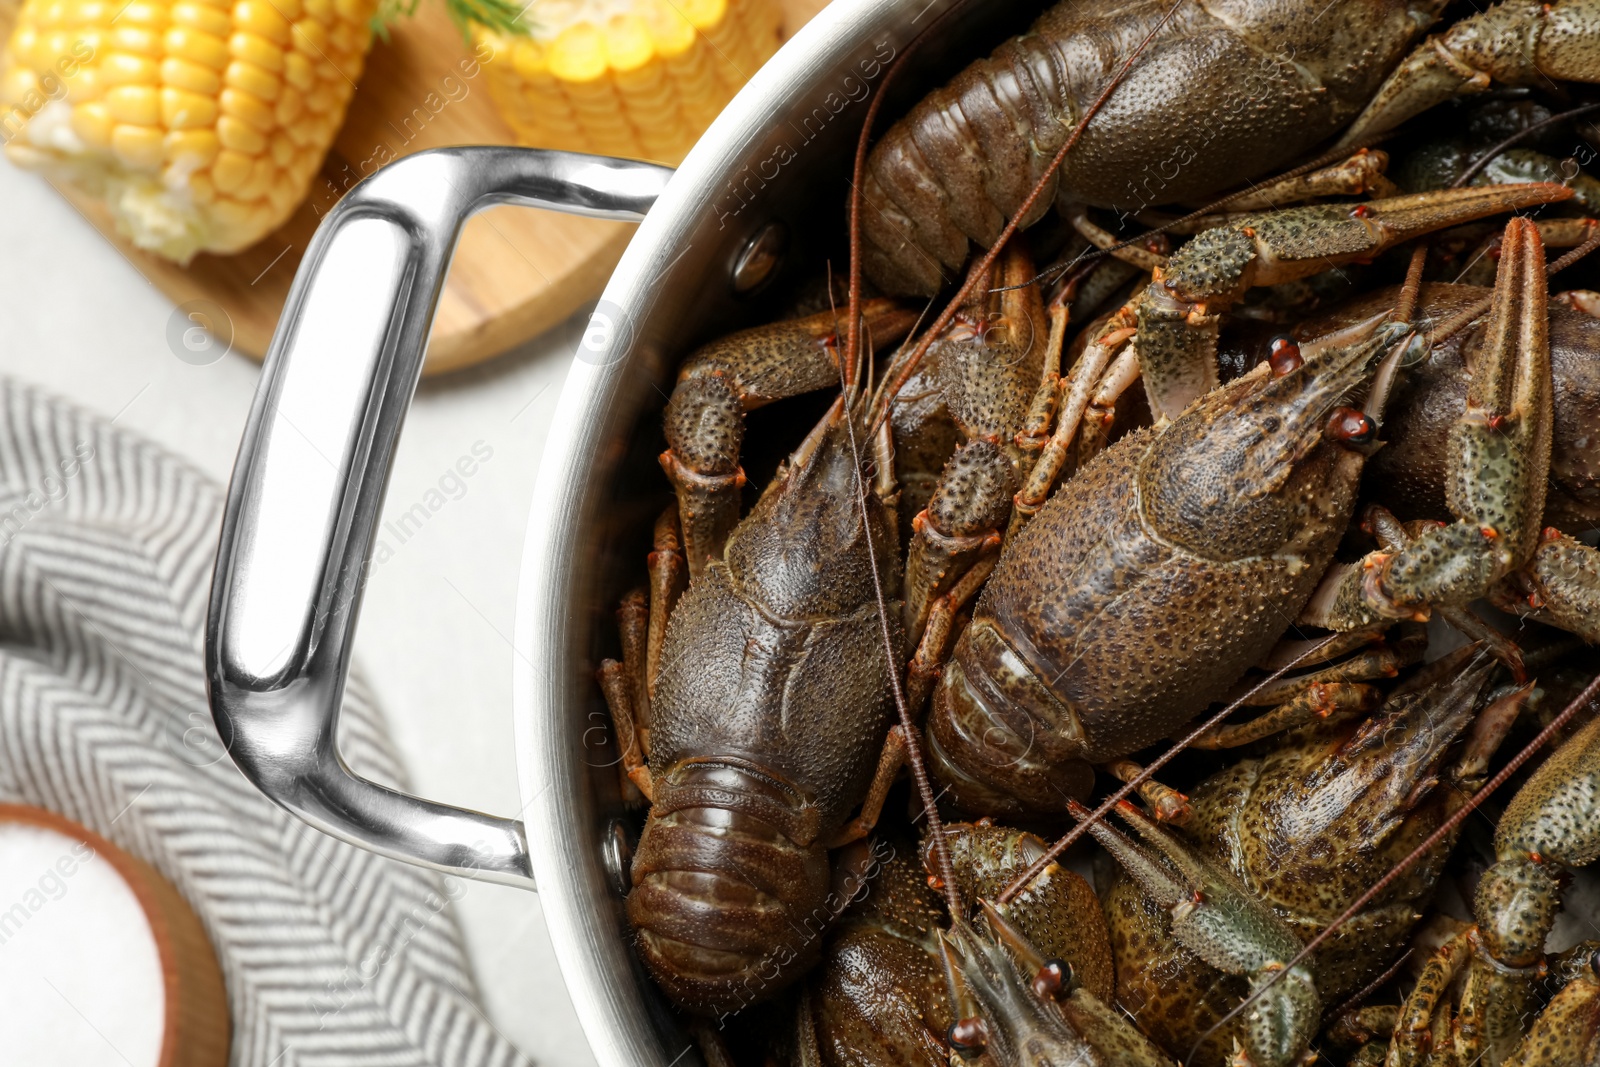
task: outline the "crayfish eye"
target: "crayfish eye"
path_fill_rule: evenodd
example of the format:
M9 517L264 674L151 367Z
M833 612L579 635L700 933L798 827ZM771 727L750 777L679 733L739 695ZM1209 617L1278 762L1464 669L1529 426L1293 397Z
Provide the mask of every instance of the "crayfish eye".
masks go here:
M1600 950L1598 950L1590 956L1589 965L1591 970L1596 979L1600 979Z
M981 1017L970 1016L958 1020L951 1025L948 1034L948 1042L952 1051L964 1059L976 1058L984 1052L988 1039L987 1025Z
M1065 961L1053 958L1045 962L1035 974L1031 983L1034 993L1042 999L1057 999L1069 991L1073 982L1074 974L1071 965Z
M1268 360L1273 378L1282 377L1300 368L1304 364L1299 344L1292 336L1280 335L1270 341L1270 352Z
M1357 409L1346 407L1337 407L1330 415L1325 432L1328 439L1340 444L1353 445L1363 445L1369 443L1376 437L1377 429L1375 422L1363 412Z

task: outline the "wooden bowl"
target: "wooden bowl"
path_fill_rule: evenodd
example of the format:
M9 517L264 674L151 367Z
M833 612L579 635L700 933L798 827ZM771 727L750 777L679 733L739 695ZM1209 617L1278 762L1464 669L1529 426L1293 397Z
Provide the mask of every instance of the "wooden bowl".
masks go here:
M221 969L198 917L173 886L153 868L88 829L52 812L22 805L0 804L0 859L14 879L27 883L0 900L0 972L11 968L10 980L48 987L40 991L41 1001L58 997L107 1045L110 1063L133 1062L113 1042L116 1032L108 1034L45 973L24 971L27 959L16 951L7 961L4 942L46 933L37 927L64 919L72 905L72 891L104 890L116 878L130 891L147 924L158 964L164 1005L155 1067L225 1067L228 1061L231 1025ZM50 847L47 860L38 856L39 838L14 832L25 827L61 838L60 848ZM11 1015L6 1042L13 1047L28 1022ZM19 870L6 857L8 842L12 853L35 852L28 868ZM127 955L136 959L142 951L133 945ZM114 955L108 947L105 958L108 968ZM106 868L90 872L90 864L104 864ZM143 1052L129 1048L136 1059ZM99 918L115 909L108 906Z

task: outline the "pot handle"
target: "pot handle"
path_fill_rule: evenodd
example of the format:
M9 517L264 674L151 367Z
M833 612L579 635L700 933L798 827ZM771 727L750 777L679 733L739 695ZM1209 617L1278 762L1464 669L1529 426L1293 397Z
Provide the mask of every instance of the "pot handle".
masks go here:
M403 418L418 381L427 339L451 255L466 217L492 203L515 203L600 218L637 221L650 209L673 171L656 165L553 151L508 147L454 147L420 152L388 165L352 189L323 220L302 261L267 355L229 488L209 606L205 653L210 702L220 736L243 774L268 797L312 825L342 840L395 859L488 881L534 887L523 823L435 803L372 782L351 772L336 750L336 728L371 547Z

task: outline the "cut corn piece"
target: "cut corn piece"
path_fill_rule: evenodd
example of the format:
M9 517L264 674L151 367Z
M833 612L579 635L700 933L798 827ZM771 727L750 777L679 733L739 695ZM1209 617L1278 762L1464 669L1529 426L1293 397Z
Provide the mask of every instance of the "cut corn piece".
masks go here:
M133 244L182 263L199 252L229 253L242 250L281 225L302 201L340 123L365 61L377 0L133 0L127 4L84 0L24 0L4 55L0 86L0 140L12 160L78 186L102 200Z
M780 41L781 13L777 0L533 0L523 17L529 35L510 37L479 26L473 30L477 42L491 47L496 61L486 64L492 97L521 144L645 159L676 165L748 77L774 53Z

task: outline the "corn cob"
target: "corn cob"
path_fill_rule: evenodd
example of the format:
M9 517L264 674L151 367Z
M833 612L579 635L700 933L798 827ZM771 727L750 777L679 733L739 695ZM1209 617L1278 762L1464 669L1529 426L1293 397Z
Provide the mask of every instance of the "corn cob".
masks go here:
M492 46L496 60L487 66L491 95L522 144L653 160L676 165L730 98L778 47L782 14L775 0L534 0L522 17L526 35L513 37L480 26L473 31L477 39Z
M12 161L78 185L104 201L122 231L137 245L183 263L199 251L230 253L254 243L286 220L304 197L340 124L370 46L374 0L25 0L5 53L6 71L0 78L0 136Z

